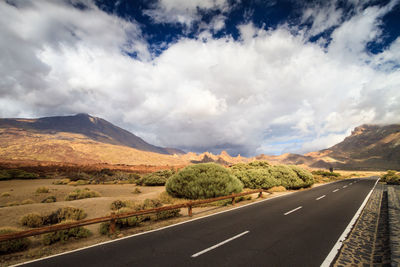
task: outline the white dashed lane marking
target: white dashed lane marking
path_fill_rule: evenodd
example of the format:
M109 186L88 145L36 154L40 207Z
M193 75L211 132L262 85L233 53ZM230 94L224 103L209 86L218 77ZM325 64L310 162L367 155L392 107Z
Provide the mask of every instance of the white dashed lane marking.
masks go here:
M227 243L244 235L249 233L249 231L246 231L242 233L228 239L210 247L192 255L191 257L194 258L199 256L209 251L214 249Z
M300 209L303 207L301 206L298 207L283 214L285 215L285 216Z

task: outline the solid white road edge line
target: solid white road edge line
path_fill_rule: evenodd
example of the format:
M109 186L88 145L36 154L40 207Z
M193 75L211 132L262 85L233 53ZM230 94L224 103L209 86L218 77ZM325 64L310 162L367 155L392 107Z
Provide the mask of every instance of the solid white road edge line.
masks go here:
M285 215L285 216L300 209L303 207L301 206L298 207L283 214Z
M194 258L199 256L207 252L225 244L246 234L250 232L248 231L246 231L242 233L230 238L215 245L201 251L192 255L191 257Z
M366 204L370 197L380 178L378 178L375 183L373 187L368 194L352 219L344 231L335 244L330 252L321 265L321 267L329 267L339 251L342 246L343 242L346 238L347 236L350 232L361 213Z
M80 248L52 255L28 261L15 264L10 266L11 267L20 266L26 264L35 262L51 258L79 251L87 249L94 247L99 246L129 238L154 232L177 226L183 224L191 222L209 217L217 215L222 213L229 212L234 210L239 209L252 205L266 201L296 193L297 192L289 192L289 193L282 195L275 196L270 198L251 203L219 212L192 219L163 227L156 229L143 232L107 241ZM316 188L343 181L344 180L340 180L328 183L315 187Z
M325 197L327 195L324 195L322 196L319 197L315 199L318 200L319 200Z

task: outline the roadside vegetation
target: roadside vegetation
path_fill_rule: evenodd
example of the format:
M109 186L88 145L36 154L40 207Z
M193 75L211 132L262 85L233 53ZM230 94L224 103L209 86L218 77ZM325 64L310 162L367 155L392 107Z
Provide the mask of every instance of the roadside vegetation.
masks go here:
M142 178L138 180L137 180L136 184L138 185L153 186L161 186L165 185L167 181L171 176L175 174L176 173L172 170L160 170L162 171L157 171L146 175Z
M31 242L28 238L20 238L22 239L17 239L8 241L4 241L0 242L0 255L2 254L6 254L25 250L28 248ZM0 235L15 233L20 231L19 229L8 227L2 227L4 228L0 228Z
M101 196L99 192L92 190L88 188L83 188L85 189L77 189L71 192L66 196L65 200L68 201L76 200L81 199L89 198L100 197Z
M39 175L35 173L33 173L18 169L0 169L0 181L2 180L21 179L34 179L39 178Z
M79 220L84 219L87 215L82 209L71 207L63 207L65 208L60 208L52 212L44 214L35 213L31 213L27 214L20 218L20 222L22 226L26 226L32 228L42 227L47 225L51 225L60 223L66 220Z
M232 173L239 179L240 179L246 188L257 189L270 189L274 187L282 186L286 189L297 189L309 187L315 182L312 174L306 170L294 165L281 165L273 166L264 161L255 161L246 164L242 163L235 164L231 168Z
M116 230L118 231L124 228L136 227L142 225L142 223L150 221L157 221L179 216L180 216L180 209L175 209L173 210L161 211L154 214L142 215L138 216L134 216L122 219L116 219ZM149 209L158 208L162 206L161 201L156 199L146 199L140 203L136 203L131 201L127 201L117 200L111 203L110 208L118 214ZM110 230L110 222L106 222L100 224L99 230L100 234L104 235L108 235Z
M69 229L63 230L62 230L50 233L43 235L42 239L42 243L45 245L50 245L59 242L65 243L69 240L73 239L77 239L86 238L92 235L92 233L87 229L83 227L77 227ZM68 221L60 223L68 223Z
M49 188L45 187L40 187L36 189L36 193L39 194L45 193L49 193Z
M316 182L321 183L334 181L339 180L344 178L340 173L327 171L323 170L313 170L312 173ZM353 176L355 176L354 174Z
M34 213L30 213L20 218L20 222L22 226L26 226L31 228L35 228L40 227L51 225L62 224L84 219L87 215L82 209L71 207L63 207L65 208L60 208L52 212L44 214ZM76 227L70 229L57 231L43 235L41 240L42 244L46 245L50 245L57 242L65 242L71 239L77 239L91 236L91 232L87 229L82 227Z
M166 184L166 191L172 196L180 198L195 199L200 199L218 197L241 192L243 188L242 182L238 179L227 169L214 163L200 163L202 164L190 165L181 170L169 179Z
M387 173L382 175L381 177L381 181L387 183L385 184L394 185L400 185L400 173L396 173L396 171L392 170L388 170Z
M92 184L134 184L138 182L141 178L140 174L118 171L111 170L109 169L105 168L98 171L87 172L81 171L71 171L66 173L65 178L54 182L54 184L59 185L66 185L66 184L74 186Z

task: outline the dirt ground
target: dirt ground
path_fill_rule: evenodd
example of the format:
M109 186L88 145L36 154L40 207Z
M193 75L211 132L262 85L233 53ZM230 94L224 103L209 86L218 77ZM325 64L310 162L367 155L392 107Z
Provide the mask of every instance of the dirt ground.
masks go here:
M159 194L165 190L163 186L151 187L142 187L129 184L109 184L73 186L67 185L55 185L52 183L58 179L39 179L35 180L16 180L0 181L0 227L8 226L20 228L19 219L24 215L32 212L45 213L53 211L61 207L67 206L81 208L88 214L88 218L94 218L103 216L110 213L110 204L115 200L128 200L140 202L147 198L152 199L157 198ZM100 193L101 197L92 198L70 201L64 200L67 195L76 189L88 188ZM34 200L35 204L30 204L14 206L7 206L11 203L16 202L20 203L28 199ZM51 195L56 196L58 202L50 203L41 203L42 200ZM36 193L36 189L44 186L49 188L49 193ZM137 188L143 193L137 194L131 193ZM8 192L11 196L1 196L4 192Z

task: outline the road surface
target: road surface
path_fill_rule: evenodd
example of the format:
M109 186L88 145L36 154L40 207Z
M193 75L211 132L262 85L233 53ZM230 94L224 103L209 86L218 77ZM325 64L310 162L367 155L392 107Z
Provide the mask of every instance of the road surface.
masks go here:
M376 182L377 176L367 179L355 179L345 180L311 189L264 201L233 210L164 229L77 251L29 263L27 266L171 266L320 266Z

